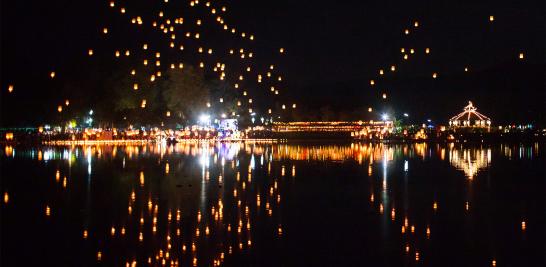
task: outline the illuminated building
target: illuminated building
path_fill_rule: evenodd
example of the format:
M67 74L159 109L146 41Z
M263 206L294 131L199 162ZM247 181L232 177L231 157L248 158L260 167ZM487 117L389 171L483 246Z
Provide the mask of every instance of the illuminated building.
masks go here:
M489 128L491 124L491 119L488 117L478 112L476 108L470 100L469 103L464 109L464 111L453 117L449 121L449 125L453 127L472 127L485 128Z

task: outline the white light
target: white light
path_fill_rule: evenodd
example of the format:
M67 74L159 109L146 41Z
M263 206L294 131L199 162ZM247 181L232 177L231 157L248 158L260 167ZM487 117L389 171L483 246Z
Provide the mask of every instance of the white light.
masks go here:
M389 119L389 118L388 114L382 114L382 120L384 120L384 121Z
M210 119L210 116L206 114L204 114L199 117L199 121L202 123L209 123Z
M406 113L402 114L406 117L409 117L408 113Z

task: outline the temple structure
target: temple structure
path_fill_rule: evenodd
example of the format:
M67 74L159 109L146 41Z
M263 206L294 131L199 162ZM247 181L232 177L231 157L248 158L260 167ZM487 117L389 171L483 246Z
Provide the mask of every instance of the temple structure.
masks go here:
M468 105L464 107L464 111L453 117L449 121L449 125L452 127L471 127L486 128L490 127L491 123L491 119L488 117L478 112L476 108L470 100Z

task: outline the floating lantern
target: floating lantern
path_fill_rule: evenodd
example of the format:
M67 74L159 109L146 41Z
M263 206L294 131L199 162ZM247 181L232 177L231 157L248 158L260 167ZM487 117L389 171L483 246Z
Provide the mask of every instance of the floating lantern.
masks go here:
M8 91L9 93L13 92L14 88L14 85L8 85Z

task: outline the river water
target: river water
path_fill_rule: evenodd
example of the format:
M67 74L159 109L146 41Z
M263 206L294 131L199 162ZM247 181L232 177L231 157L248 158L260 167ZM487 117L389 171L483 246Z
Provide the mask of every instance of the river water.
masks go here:
M516 144L426 144L308 143L206 143L183 143L172 146L151 145L133 146L67 146L24 148L4 146L0 152L1 182L1 266L163 266L520 266L545 266L546 208L546 145L542 143Z

